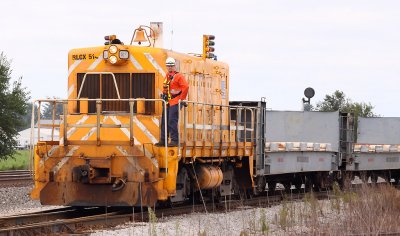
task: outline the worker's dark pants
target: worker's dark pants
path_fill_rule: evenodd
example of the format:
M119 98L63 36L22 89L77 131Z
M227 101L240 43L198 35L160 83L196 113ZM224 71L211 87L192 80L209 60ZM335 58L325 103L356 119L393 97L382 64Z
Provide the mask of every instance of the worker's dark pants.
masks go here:
M167 129L167 141L169 136L171 137L171 141L174 142L178 142L178 123L179 115L178 110L179 104L168 107L167 108L167 124L168 122ZM163 110L161 127L161 131L160 142L163 143L165 142L165 127L164 108Z

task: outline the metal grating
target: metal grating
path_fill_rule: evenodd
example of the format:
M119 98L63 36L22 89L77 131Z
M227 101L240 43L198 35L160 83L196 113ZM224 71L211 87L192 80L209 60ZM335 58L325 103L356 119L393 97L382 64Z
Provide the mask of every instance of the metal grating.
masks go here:
M83 86L80 97L81 98L95 99L100 98L100 85L99 81L100 75L87 75L85 80L85 84ZM88 106L88 112L91 113L95 113L96 111L96 102L94 101L89 101ZM86 73L78 73L77 76L78 85L76 87L81 88L82 81L85 74ZM80 111L80 105L78 100L78 114Z
M118 97L112 75L102 75L102 99L117 99ZM113 74L115 76L121 99L128 99L130 96L130 74L128 73ZM102 103L102 111L122 111L129 112L129 102L125 101L106 101Z
M132 76L132 85L131 89L132 93L132 98L143 98L154 99L155 97L155 74L153 73L133 73ZM145 113L148 114L154 113L155 109L155 103L153 102L146 102L145 105ZM134 110L136 113L136 106L135 104Z
M155 99L155 73L135 73L131 74L127 73L117 73L114 74L120 95L120 99L139 98ZM118 98L112 75L105 74L107 75L93 75L91 74L86 76L86 80L81 93L81 98L96 99L100 98L105 99L116 99ZM102 111L118 111L129 112L129 102L125 101L106 101L102 103ZM155 102L145 102L145 114L150 114L155 112ZM96 113L96 101L89 101L88 113ZM80 89L85 73L77 73L77 87ZM80 113L80 105L78 100L77 112ZM136 103L134 107L134 112L136 112Z

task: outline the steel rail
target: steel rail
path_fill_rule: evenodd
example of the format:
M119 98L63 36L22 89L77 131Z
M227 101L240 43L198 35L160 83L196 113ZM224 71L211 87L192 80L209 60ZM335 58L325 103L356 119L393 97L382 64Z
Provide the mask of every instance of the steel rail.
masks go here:
M24 185L28 185L33 184L33 175L31 171L27 170L15 170L11 171L0 171L0 186L13 186L17 185L19 186Z

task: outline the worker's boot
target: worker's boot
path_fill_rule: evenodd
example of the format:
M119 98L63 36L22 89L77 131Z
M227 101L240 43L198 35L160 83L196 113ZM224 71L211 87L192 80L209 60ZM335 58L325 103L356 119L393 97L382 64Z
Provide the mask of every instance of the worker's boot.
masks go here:
M178 145L178 141L171 141L168 145L168 147L177 147Z
M161 141L157 143L154 145L158 147L165 146L165 142Z

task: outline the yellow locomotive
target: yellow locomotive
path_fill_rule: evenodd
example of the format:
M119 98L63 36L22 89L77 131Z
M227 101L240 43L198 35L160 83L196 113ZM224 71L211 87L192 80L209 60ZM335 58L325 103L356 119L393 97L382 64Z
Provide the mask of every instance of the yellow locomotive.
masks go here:
M45 205L98 206L151 206L164 201L181 202L200 193L203 197L226 196L243 191L251 190L253 186L253 158L255 150L255 118L260 108L229 104L229 68L227 64L217 61L213 53L213 36L203 35L203 54L183 54L161 48L162 23L152 23L150 27L142 26L135 30L130 44L125 45L114 35L106 36L106 43L102 46L74 49L68 53L68 99L60 100L37 100L39 118L37 135L39 139L32 149L35 186L31 194L32 198L38 199ZM189 90L186 106L179 110L179 147L158 147L154 144L159 142L162 112L166 107L166 103L160 97L166 72L165 61L169 57L176 59L178 71L188 80ZM57 125L55 111L49 126L53 131L59 128L59 140L40 140L40 132L46 127L40 126L40 108L44 103L61 104L63 108L60 125Z

